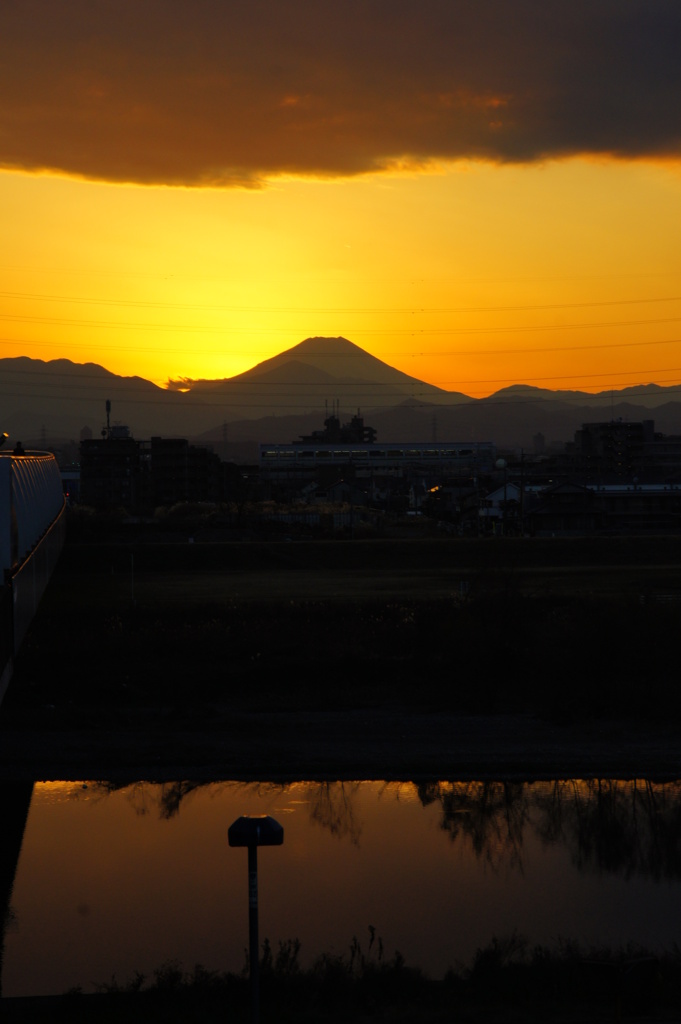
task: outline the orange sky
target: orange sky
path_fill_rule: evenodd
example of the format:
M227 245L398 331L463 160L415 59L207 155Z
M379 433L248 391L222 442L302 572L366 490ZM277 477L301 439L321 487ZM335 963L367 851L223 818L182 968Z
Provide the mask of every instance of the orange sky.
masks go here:
M434 3L444 22L389 18L373 7L349 42L335 13L317 22L307 2L294 3L290 20L260 37L256 20L228 28L207 0L190 28L179 11L159 29L152 19L125 34L134 5L46 5L46 25L34 32L19 8L0 16L0 32L15 90L0 106L0 190L3 219L0 355L96 362L115 372L154 379L233 376L312 335L343 335L381 359L432 384L479 397L514 382L597 391L651 381L667 385L681 381L681 156L666 102L673 103L676 80L665 82L668 5L651 2L634 25L604 0L580 12L587 20L600 12L616 42L596 48L577 17L539 29L525 0L527 33L509 42L503 4L492 3L499 21L473 62L465 45L452 62L446 30L481 41L472 8L450 25L450 5ZM578 94L566 94L572 48L583 62ZM641 33L652 50L649 67L637 49ZM257 45L262 73L250 71ZM211 42L214 36L231 41L226 51ZM313 60L315 40L327 61ZM23 70L33 53L35 75ZM554 63L541 55L553 45Z

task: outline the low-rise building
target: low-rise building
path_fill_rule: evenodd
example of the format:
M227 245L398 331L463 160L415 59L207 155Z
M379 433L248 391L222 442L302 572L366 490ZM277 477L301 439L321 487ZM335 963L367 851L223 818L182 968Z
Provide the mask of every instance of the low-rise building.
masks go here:
M111 428L111 432L99 439L86 439L81 442L80 499L82 503L97 508L151 509L160 506L171 506L186 501L217 502L225 500L229 470L214 452L204 447L191 445L186 439L153 437L148 441L136 441L126 428Z

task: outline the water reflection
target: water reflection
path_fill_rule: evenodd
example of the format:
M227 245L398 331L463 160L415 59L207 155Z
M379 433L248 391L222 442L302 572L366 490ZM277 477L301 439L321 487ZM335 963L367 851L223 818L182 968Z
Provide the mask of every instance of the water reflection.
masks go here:
M182 802L195 791L208 788L215 794L226 785L234 786L234 783L197 782L182 780L153 786L146 782L138 782L133 784L104 781L84 783L94 797L104 797L114 793L123 792L128 802L138 816L142 816L152 813L165 820L169 820L178 814Z
M271 813L285 825L284 847L263 853L261 865L261 933L273 941L299 938L308 956L345 949L354 935L374 926L389 952L398 948L408 961L438 976L456 961L467 961L494 936L523 932L533 943L572 939L591 944L668 946L677 941L681 906L681 782L570 780L527 784L516 782L430 782L426 783L302 782L288 784L219 782L118 785L104 782L35 785L12 891L10 879L12 928L5 933L5 994L41 994L150 971L168 958L213 969L239 969L243 964L247 914L243 859L227 848L227 827L241 814ZM3 837L0 847L12 874L17 863L16 834L13 847Z
M442 811L441 826L454 841L469 843L472 851L491 865L523 868L523 838L530 827L545 845L562 844L569 850L572 862L580 870L620 874L627 878L638 875L655 879L679 879L681 875L681 785L678 781L659 784L648 781L570 780L530 785L517 783L428 783L417 788L423 806L438 802Z
M337 839L346 839L359 848L362 831L361 812L357 806L360 789L365 783L342 781L335 782L321 781L304 783L304 800L299 801L300 806L305 805L308 809L310 823L320 826ZM248 790L258 797L290 793L300 793L300 784L257 783L248 785Z
M424 808L433 805L440 809L440 827L453 843L462 845L494 869L523 869L523 841L529 829L547 846L561 843L570 853L571 861L579 870L621 874L627 879L637 874L657 880L681 878L681 781L658 783L645 780L594 780L555 781L538 783L504 782L462 782L382 783L378 793L397 799L415 796ZM93 794L105 795L122 790L137 814L157 813L164 820L177 815L183 802L197 790L209 788L214 797L225 787L240 789L259 800L300 790L301 783L202 783L179 781L152 787L145 783L123 786L106 782L90 783ZM360 846L363 825L357 800L362 782L305 782L305 799L310 821L329 831L332 835Z
M453 842L469 845L477 858L482 858L495 869L504 866L522 869L522 855L524 831L529 822L531 798L531 789L519 783L430 783L418 787L419 798L424 806L434 802L441 806L441 827Z
M137 814L142 815L154 810L164 819L169 819L178 813L183 800L198 789L210 788L214 796L222 787L228 786L233 790L241 789L260 800L264 797L286 793L293 787L297 790L301 784L259 783L226 783L179 781L157 785L153 794L147 783L125 784L106 782L89 783L93 793L103 795L125 790L128 799ZM310 809L310 819L339 838L346 838L358 846L362 829L353 800L362 782L334 782L324 781L316 783L305 783L306 801Z

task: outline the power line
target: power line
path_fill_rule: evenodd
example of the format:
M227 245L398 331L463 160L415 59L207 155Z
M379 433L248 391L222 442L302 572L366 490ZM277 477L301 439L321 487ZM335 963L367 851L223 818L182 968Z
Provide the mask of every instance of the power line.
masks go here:
M585 345L562 345L542 346L539 350L535 347L520 347L488 349L469 349L421 350L410 354L410 358L458 358L466 356L484 357L489 356L509 356L527 354L538 356L551 353L589 351L610 349L641 348L681 344L681 338L668 338L664 339L608 342L590 342ZM40 341L32 339L15 339L4 336L0 338L1 342L23 348L27 347L52 349L64 347L63 341ZM147 352L156 351L156 346L124 345L108 345L105 351L120 352ZM324 359L346 359L353 358L352 353L324 353ZM93 344L81 343L69 343L71 348L83 349L102 348ZM222 349L220 355L224 357L231 355L244 356L241 351ZM214 355L213 350L193 349L192 356L203 355ZM184 352L184 349L173 349L166 347L166 353L175 352ZM260 361L265 363L283 353L278 353L274 356ZM357 353L357 358L361 357L362 353ZM400 360L406 357L398 356Z
M51 294L0 291L0 298L9 298L133 308L221 310L221 311L311 314L365 314L369 315L406 314L476 313L556 310L624 306L673 302L681 302L681 296L666 296L565 303L483 305L471 306L433 307L422 306L402 307L312 306L281 306L220 304L210 303L180 303L176 302L103 298L92 298L84 296L63 296Z
M532 333L548 331L595 329L618 327L645 326L681 322L681 316L617 321L596 321L577 323L488 327L402 328L352 328L347 332L355 335L426 336L514 333ZM230 329L215 325L144 323L110 320L92 320L5 314L0 313L0 322L23 323L71 327L192 333L229 333ZM237 329L240 335L291 334L291 327L247 327Z
M522 378L497 378L443 381L438 381L437 386L446 389L446 385L450 384L460 386L466 384L530 384L543 381L578 380L598 378L610 380L615 377L631 376L631 370L608 373L555 375L536 377L523 376ZM681 373L681 367L671 367L671 368L651 370L636 370L640 374ZM654 382L649 379L642 385L637 382L632 382L621 386L661 386L659 379ZM676 377L672 381L676 383Z

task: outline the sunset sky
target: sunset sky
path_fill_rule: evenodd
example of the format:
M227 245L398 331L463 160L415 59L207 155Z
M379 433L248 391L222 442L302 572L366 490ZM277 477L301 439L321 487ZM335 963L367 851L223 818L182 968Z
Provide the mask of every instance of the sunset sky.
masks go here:
M233 376L313 335L342 335L399 369L443 388L479 397L512 383L599 391L645 382L681 383L681 7L677 0L474 0L363 2L334 5L304 0L239 4L216 0L5 0L0 10L0 199L2 218L0 355L96 362L115 372L154 380Z

